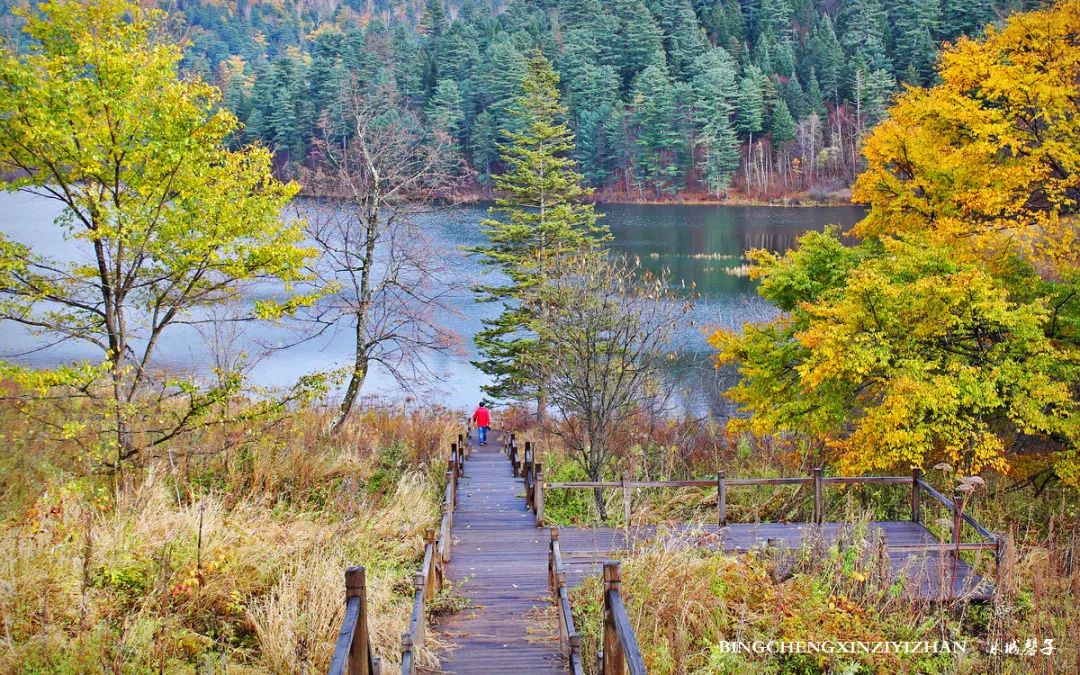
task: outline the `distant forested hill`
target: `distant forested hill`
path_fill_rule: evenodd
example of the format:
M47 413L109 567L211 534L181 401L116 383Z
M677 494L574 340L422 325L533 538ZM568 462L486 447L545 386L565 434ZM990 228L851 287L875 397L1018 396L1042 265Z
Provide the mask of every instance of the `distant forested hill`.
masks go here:
M164 0L160 3L191 43L186 66L223 87L227 103L246 124L246 140L260 140L275 148L284 173L303 166L321 116L339 114L340 92L354 86L371 90L392 83L419 121L453 135L482 187L498 167L498 144L512 121L506 106L517 94L528 50L539 47L557 65L577 142L576 157L589 183L609 198L661 198L678 194L720 197L732 190L756 198L803 192L824 195L845 189L859 167L859 137L879 119L891 94L905 84L929 84L940 43L976 33L1013 11L1039 4L1020 0L543 0L476 1L326 0L229 2L209 0Z

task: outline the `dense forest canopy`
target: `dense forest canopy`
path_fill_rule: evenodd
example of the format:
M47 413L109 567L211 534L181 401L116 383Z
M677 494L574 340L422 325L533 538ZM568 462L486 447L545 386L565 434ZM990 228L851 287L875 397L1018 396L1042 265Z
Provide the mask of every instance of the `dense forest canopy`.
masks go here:
M241 141L262 141L276 150L280 169L297 176L320 133L320 117L341 115L341 92L356 83L373 88L392 82L404 104L421 113L427 127L450 133L474 174L476 188L490 187L490 175L501 170L498 147L515 123L508 106L519 93L529 51L538 46L555 65L577 146L573 153L588 184L603 198L639 199L683 195L725 197L732 188L751 199L809 191L813 197L843 193L860 167L859 139L881 117L891 97L906 84L931 85L940 43L980 33L986 25L1035 3L1026 0L824 0L541 0L479 1L316 0L230 3L213 0L162 0L176 32L189 40L184 66L223 87L226 104L246 126Z

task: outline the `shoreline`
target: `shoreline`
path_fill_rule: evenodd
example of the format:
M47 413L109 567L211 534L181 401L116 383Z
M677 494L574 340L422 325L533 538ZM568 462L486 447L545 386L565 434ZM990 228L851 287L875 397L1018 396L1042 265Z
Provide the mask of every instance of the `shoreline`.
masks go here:
M863 206L848 199L820 199L805 197L790 197L763 199L732 197L724 199L715 199L698 195L689 195L660 199L623 198L606 196L589 200L587 203L598 205L676 206L714 206L812 208ZM470 193L472 194L456 195L439 202L448 205L476 205L495 202L496 197L491 194ZM315 192L303 187L296 197L312 199L335 199L333 195Z

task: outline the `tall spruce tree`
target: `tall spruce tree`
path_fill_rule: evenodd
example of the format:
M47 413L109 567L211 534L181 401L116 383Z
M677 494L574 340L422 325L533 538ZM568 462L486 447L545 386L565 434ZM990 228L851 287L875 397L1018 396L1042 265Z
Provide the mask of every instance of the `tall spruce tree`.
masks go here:
M718 197L727 191L733 172L738 168L740 159L738 142L731 119L737 90L735 62L723 48L716 48L694 60L698 72L691 83L694 96L694 119L698 127L696 142L702 179L709 191Z
M638 148L637 163L641 179L652 187L658 197L662 192L675 193L681 188L682 162L685 146L685 135L679 127L677 117L678 111L675 88L663 66L649 66L636 78L633 91L634 121L637 129L636 142Z
M559 99L558 78L549 61L538 50L530 53L521 86L523 91L509 111L521 131L506 132L507 142L500 151L506 170L493 180L500 196L491 211L495 217L482 222L489 243L472 250L482 256L483 263L504 273L507 282L476 287L479 301L503 303L503 310L497 318L486 320L474 339L482 357L473 364L494 380L483 388L491 396L505 400L524 400L536 398L543 413L543 388L537 380L539 350L535 331L545 284L554 274L561 258L594 250L610 236L606 228L599 225L592 205L581 201L591 192L582 186L582 179L569 155L574 147L574 137L564 120L566 111Z

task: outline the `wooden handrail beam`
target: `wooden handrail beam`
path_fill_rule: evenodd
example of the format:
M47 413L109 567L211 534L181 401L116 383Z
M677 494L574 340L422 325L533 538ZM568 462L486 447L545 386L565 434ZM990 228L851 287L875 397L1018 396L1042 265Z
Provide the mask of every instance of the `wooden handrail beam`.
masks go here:
M621 595L621 579L620 564L616 561L604 562L604 621L601 675L623 675L627 670L633 675L646 675L645 664L630 623Z
M379 660L374 657L370 644L370 634L368 628L368 606L366 592L366 575L364 567L349 567L345 573L346 595L346 612L328 671L329 675L379 675Z

